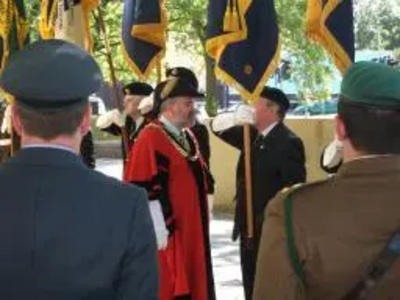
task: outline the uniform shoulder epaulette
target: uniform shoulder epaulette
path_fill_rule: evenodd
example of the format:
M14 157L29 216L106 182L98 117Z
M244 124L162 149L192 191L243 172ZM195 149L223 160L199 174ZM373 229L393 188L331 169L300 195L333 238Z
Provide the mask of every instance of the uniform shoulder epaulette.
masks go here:
M330 179L321 179L323 180L319 180L306 183L301 183L295 184L289 187L286 187L279 192L279 196L284 198L290 195L294 195L296 193L300 191L302 191L311 187L314 187L325 183Z
M286 187L282 189L279 193L281 196L282 194L282 196L291 194L295 191L301 188L307 184L305 183L297 183L299 184L295 184L289 187Z

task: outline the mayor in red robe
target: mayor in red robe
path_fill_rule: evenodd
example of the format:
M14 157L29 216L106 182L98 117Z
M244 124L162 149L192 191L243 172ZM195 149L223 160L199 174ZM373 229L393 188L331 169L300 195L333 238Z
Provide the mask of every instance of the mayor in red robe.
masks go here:
M159 258L161 290L160 299L165 300L177 299L204 300L215 300L215 291L212 270L209 234L209 225L207 201L207 193L208 189L206 177L207 167L200 153L197 141L193 134L185 127L192 122L194 115L194 98L201 96L195 88L180 78L171 78L159 84L154 92L154 110L159 112L159 118L148 125L142 132L131 151L129 161L124 174L124 180L146 188L149 195L151 210L159 248Z

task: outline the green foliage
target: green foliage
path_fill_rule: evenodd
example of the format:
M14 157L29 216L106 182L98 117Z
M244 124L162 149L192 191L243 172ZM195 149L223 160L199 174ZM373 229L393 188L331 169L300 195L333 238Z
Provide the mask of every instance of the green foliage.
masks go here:
M207 113L211 116L215 115L217 111L218 105L217 99L215 97L215 91L216 79L213 70L213 61L208 58L205 47L206 41L207 7L208 0L170 0L166 2L166 6L169 16L169 30L174 42L182 49L186 49L188 53L195 56L199 56L203 58L203 62L206 67L206 107Z
M169 16L169 30L174 33L174 37L177 43L182 47L187 49L194 54L200 55L204 55L205 51L207 12L207 0L170 0L166 2L166 6Z
M391 50L396 48L400 48L400 2L396 2L396 0L357 0L355 7L355 27L356 45L358 49Z
M135 81L136 77L129 67L123 55L121 39L121 34L123 6L122 1L112 1L102 1L101 7L105 24L108 41L110 45L112 59L117 79L123 82ZM98 11L95 11L92 16L92 27L91 29L94 41L93 54L100 65L104 75L107 81L111 82L111 72L109 64L107 60L107 51L105 38L100 25Z
M328 63L328 59L326 51L320 46L312 42L306 37L305 32L306 0L276 0L275 3L278 15L278 22L280 30L280 34L285 56L291 61L291 77L297 87L299 99L303 101L323 100L328 98L330 94L329 88L332 77L333 69L332 65Z
M40 9L40 0L25 0L25 5L27 16L29 28L29 32L30 40L31 42L35 41L39 39L39 31Z

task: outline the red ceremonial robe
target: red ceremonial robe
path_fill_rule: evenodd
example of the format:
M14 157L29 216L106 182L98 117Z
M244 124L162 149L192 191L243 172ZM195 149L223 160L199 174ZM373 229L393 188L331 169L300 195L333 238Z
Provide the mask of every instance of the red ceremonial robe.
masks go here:
M153 121L141 133L130 153L129 161L125 171L124 180L141 186L147 189L150 200L160 200L167 227L170 233L167 249L159 252L161 290L160 295L161 300L181 299L200 300L215 300L215 294L209 237L209 226L207 200L206 196L207 190L205 175L205 165L202 159L194 136L188 130L186 135L190 146L188 151L165 129L161 122Z

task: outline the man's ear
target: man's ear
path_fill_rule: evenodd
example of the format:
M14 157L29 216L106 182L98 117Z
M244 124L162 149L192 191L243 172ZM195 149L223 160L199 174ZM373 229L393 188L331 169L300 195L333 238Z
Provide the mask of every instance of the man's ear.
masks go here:
M338 115L337 115L335 119L335 131L337 138L339 141L343 141L347 139L348 137L347 130L342 118Z
M81 123L78 129L82 137L84 136L90 131L91 125L92 108L90 103L88 103Z
M21 136L23 131L23 128L21 120L18 114L18 110L15 105L12 105L11 108L11 118L12 126L18 135Z

